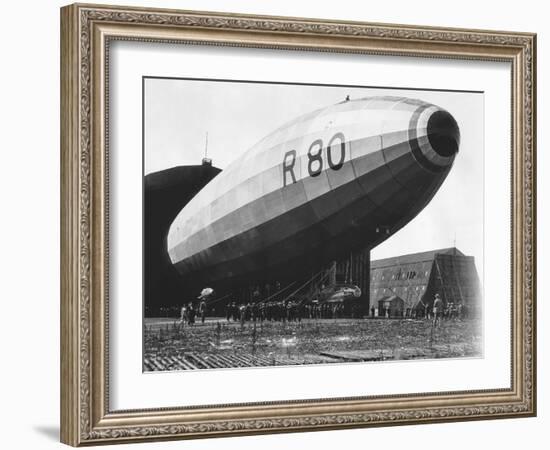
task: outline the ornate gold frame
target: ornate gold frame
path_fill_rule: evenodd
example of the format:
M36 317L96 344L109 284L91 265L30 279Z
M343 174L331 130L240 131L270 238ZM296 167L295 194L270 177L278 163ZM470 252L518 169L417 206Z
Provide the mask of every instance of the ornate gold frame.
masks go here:
M536 258L535 133L536 35L527 33L438 28L308 19L74 4L61 8L61 441L74 446L150 440L207 437L480 419L531 416L536 414L535 264ZM107 150L106 70L109 42L114 39L167 42L196 42L217 45L428 57L507 61L512 67L512 305L512 384L510 388L497 390L402 395L398 396L307 401L114 412L108 406L107 260L108 248Z

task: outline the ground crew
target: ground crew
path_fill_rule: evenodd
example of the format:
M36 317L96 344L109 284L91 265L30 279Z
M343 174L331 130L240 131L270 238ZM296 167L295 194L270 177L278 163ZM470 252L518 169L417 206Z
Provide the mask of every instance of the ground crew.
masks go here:
M443 302L438 293L436 293L433 305L433 326L441 326L441 319L443 314L444 306Z
M204 323L205 321L207 307L205 299L200 302L199 309L199 313L201 317L201 323Z

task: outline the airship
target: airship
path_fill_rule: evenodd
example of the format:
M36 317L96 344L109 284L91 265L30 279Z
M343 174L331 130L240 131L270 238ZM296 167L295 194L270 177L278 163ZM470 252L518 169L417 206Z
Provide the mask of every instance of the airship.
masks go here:
M451 170L459 148L460 134L457 122L449 112L439 106L413 98L386 96L377 96L341 101L302 115L276 129L238 157L203 188L181 209L170 226L166 242L169 257L176 270L187 280L198 283L234 285L255 280L278 280L291 279L337 259L357 248L372 248L388 238L419 214L433 197Z

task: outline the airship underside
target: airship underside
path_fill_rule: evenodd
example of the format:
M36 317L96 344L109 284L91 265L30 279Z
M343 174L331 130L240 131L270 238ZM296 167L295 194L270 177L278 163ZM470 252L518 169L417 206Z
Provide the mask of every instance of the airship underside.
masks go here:
M211 283L242 279L260 274L263 279L279 279L308 267L318 266L357 248L372 247L383 241L417 215L432 198L452 167L459 143L459 130L455 120L448 112L432 104L401 97L370 97L339 103L310 113L286 124L265 138L236 160L215 178L182 209L172 224L167 241L170 258L178 271L183 275Z

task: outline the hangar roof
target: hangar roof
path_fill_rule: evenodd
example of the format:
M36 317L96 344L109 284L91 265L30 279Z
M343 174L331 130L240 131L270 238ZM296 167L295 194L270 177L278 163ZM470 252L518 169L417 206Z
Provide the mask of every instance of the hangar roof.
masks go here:
M455 247L447 248L417 253L409 254L371 261L371 269L381 268L386 267L430 261L434 260L436 255L441 254L447 255L466 256Z

